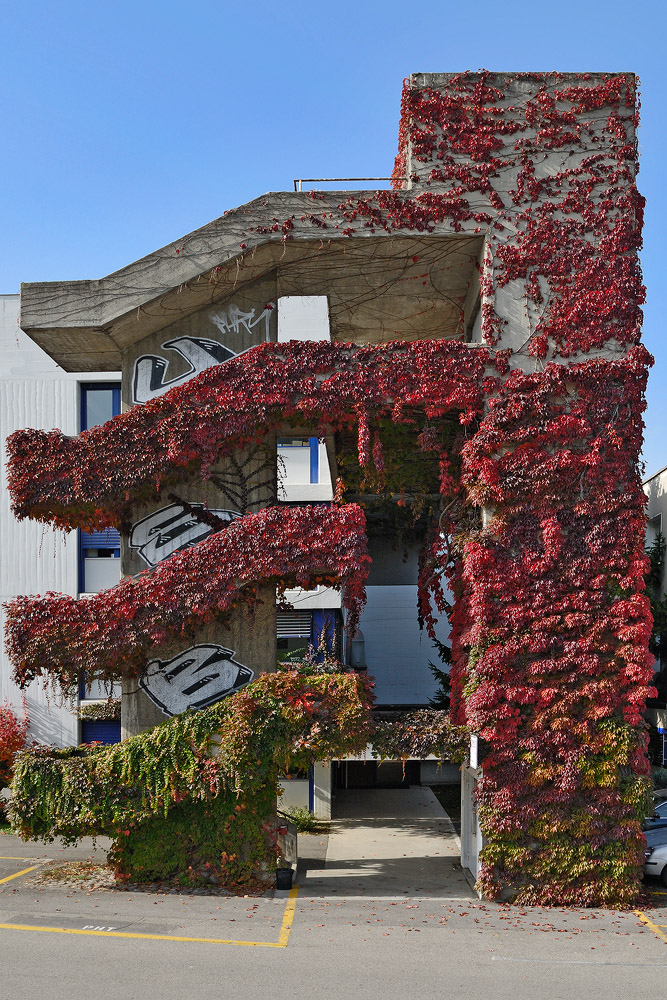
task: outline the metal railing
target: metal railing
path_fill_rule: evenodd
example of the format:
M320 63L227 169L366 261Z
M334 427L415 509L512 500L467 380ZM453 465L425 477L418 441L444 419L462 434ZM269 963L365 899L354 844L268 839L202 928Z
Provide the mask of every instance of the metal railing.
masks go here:
M295 191L303 191L302 187L303 183L330 183L349 182L372 181L390 181L396 179L391 177L345 177L341 178L301 178L293 180L294 188Z

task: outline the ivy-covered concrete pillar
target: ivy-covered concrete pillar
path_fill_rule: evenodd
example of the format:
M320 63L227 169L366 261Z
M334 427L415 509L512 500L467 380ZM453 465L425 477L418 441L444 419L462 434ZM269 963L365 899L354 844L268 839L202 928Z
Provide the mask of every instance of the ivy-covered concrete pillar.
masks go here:
M260 585L256 587L257 602L250 622L247 609L233 610L223 625L212 621L149 648L147 667L139 677L122 680L121 737L133 736L188 708L202 708L234 692L265 671L275 669L276 653L275 588ZM122 572L127 577L152 570L166 559L195 546L236 519L277 501L276 434L268 434L260 441L239 450L202 472L186 474L181 482L172 484L159 498L134 505L122 531ZM276 340L275 279L264 279L220 302L156 330L132 344L122 353L122 398L125 411L133 406L148 406L174 386L183 384L201 371L243 353L251 346Z
M651 358L639 347L643 290L637 256L641 241L643 200L637 191L636 84L633 74L480 74L415 74L405 83L396 176L417 201L453 215L457 232L484 232L477 315L464 331L467 341L487 345L495 354L495 369L484 382L484 412L462 449L467 502L487 512L480 528L459 524L458 604L453 613L454 711L481 739L481 775L476 794L483 841L478 885L487 896L551 903L628 903L638 893L643 857L640 824L647 784L642 711L652 680L647 602L643 595L644 498L639 475L644 387Z
M623 362L591 361L529 375L516 372L499 388L474 438L464 448L464 482L471 500L492 512L478 532L467 538L462 547L460 627L454 672L458 714L480 738L481 775L477 789L478 814L485 845L481 853L480 888L488 896L528 903L611 905L631 902L637 891L645 858L641 825L649 783L642 709L652 682L652 659L646 648L651 625L647 598L643 595L644 551L644 497L637 467L647 354L638 347Z

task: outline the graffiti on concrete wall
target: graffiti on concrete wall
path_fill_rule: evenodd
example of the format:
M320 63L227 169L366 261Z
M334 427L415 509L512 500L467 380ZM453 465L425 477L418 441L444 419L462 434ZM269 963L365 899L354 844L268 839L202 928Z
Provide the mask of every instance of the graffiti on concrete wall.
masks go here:
M129 537L129 544L149 567L153 567L174 553L194 546L219 528L209 522L214 518L222 522L229 522L241 516L238 512L224 509L208 509L201 503L188 504L187 509L181 504L173 503L150 514L133 525ZM198 518L198 511L202 511L202 516Z
M274 303L268 303L260 314L256 314L256 310L252 308L248 311L244 311L234 304L210 317L212 321L218 328L222 334L238 333L251 335L257 327L263 335L264 341L268 343L270 339L270 317L274 307Z
M234 660L234 651L215 644L201 644L189 648L167 661L157 660L151 661L139 681L140 686L149 698L168 716L175 716L189 709L201 709L212 704L237 691L253 679L254 671Z
M188 371L168 379L169 360L159 355L144 354L135 361L132 382L132 401L136 404L144 403L165 393L170 389L187 381L204 370L238 356L245 351L235 352L219 341L204 337L183 336L163 343L160 349L176 352L188 366ZM252 336L257 328L267 343L270 339L270 319L274 303L268 303L258 315L256 308L244 311L234 304L212 315L210 319L223 335L238 334Z
M187 336L165 342L160 346L165 350L172 350L178 353L189 366L188 371L171 379L165 378L169 364L168 359L155 355L143 355L135 361L132 383L133 403L144 403L163 394L173 387L182 383L210 367L235 357L235 353L217 341L204 338L196 338Z

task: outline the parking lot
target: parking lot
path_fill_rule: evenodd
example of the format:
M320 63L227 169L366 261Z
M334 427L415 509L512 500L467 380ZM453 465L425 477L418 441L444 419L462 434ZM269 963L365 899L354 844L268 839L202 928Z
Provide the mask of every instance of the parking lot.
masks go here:
M30 998L47 993L53 1000L87 998L98 988L111 998L174 998L196 993L205 997L260 994L281 999L301 992L313 996L399 997L408 989L430 999L455 989L464 997L491 990L495 997L565 997L585 990L587 997L646 996L663 988L667 966L667 894L658 884L648 887L641 911L566 910L501 906L480 901L454 887L450 895L367 892L357 886L347 893L334 878L328 893L326 878L312 883L302 865L295 889L263 897L232 897L181 892L135 891L35 883L44 869L71 861L103 861L103 844L95 852L89 842L68 850L55 845L25 844L6 834L0 840L0 949L3 973L3 995Z

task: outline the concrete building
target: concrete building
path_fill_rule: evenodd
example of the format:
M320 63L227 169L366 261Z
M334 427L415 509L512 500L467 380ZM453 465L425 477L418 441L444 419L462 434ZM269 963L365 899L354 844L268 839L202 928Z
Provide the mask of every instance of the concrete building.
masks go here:
M637 471L645 358L639 345L642 292L637 262L642 201L636 191L635 84L633 74L414 74L405 84L393 191L270 192L106 277L69 282L27 283L21 290L21 329L63 370L102 378L120 370L122 409L144 405L207 368L238 357L256 344L329 340L358 346L452 341L457 369L439 377L411 403L426 410L434 393L464 440L461 479L465 504L456 525L464 558L455 636L455 710L475 733L464 775L463 861L490 895L524 891L568 903L579 898L583 878L587 900L604 899L604 872L574 820L580 813L596 817L611 879L621 859L637 855L638 828L619 841L618 828L632 829L629 807L621 794L621 777L636 768L626 751L637 735L647 684L647 653L640 622L628 642L625 622L644 613L641 601L618 610L617 590L599 583L606 573L625 582L639 558L634 528L641 523L641 487ZM380 703L419 705L433 689L426 669L432 653L403 615L416 593L416 565L409 545L405 563L388 550L380 527L371 538L374 561L362 626L367 664L376 676ZM276 658L276 631L288 645L306 638L318 612L336 610L323 595L296 595L292 621L277 620L271 594L265 591L262 616L252 635L235 619L229 640L246 672L270 669ZM287 483L287 501L326 500L331 483L310 478L327 453L333 482L338 443L311 444L312 428L291 426L266 441L267 454L281 448L291 474L311 481ZM197 634L195 647L165 649L142 690L123 689L123 727L131 733L163 719L156 690L171 663L224 640L214 629ZM161 497L133 511L120 540L122 572L135 573L146 564L150 530L177 515ZM199 479L182 483L190 507L208 500L219 516L237 517L227 465L213 494ZM605 733L604 722L629 732L607 752L615 779L597 784L580 777ZM572 885L562 877L562 823L583 858ZM271 503L271 484L254 480L248 510ZM602 653L595 646L595 625L604 620L610 640ZM257 475L256 458L240 452L235 461ZM553 881L543 878L545 856L553 860ZM478 859L484 836L492 848L486 861ZM586 610L585 617L569 613L571 603Z
M3 442L0 565L4 602L22 594L41 594L51 591L84 596L113 586L121 580L120 537L114 529L93 534L78 531L60 532L28 520L18 522L11 512L5 477L5 440L14 430L31 427L47 430L57 427L72 436L121 412L121 372L67 372L19 328L20 295L0 295L0 327L2 407L0 411L0 436ZM435 656L432 643L418 630L416 619L416 557L414 551L408 564L401 561L402 553L392 553L401 576L391 573L392 552L381 561L377 558L363 623L365 653L370 673L376 678L378 702L387 707L402 706L423 707L435 691L428 663ZM33 739L65 747L88 741L113 742L121 738L120 722L105 718L104 702L110 697L121 698L120 684L107 689L97 683L81 685L79 703L69 704L34 681L25 692ZM334 498L327 442L311 437L283 437L277 443L281 503L328 503ZM340 593L322 586L315 591L291 590L285 595L295 610L277 614L276 636L279 657L316 643L328 621L342 626ZM329 337L326 297L289 296L277 300L278 339L300 339L306 329L309 336ZM0 697L21 713L23 694L11 680L11 667L3 645L0 655ZM307 806L322 798L312 778L291 785L295 804ZM413 665L409 672L400 667L407 661Z
M667 767L667 701L665 697L666 684L663 677L667 671L667 660L656 658L654 666L658 683L658 698L652 706L647 709L647 718L652 725L651 744L651 755L654 763ZM644 488L647 498L647 519L646 542L649 549L659 535L665 536L667 529L667 466L644 481ZM663 562L662 578L660 582L660 592L663 596L667 591L667 572Z

